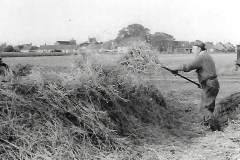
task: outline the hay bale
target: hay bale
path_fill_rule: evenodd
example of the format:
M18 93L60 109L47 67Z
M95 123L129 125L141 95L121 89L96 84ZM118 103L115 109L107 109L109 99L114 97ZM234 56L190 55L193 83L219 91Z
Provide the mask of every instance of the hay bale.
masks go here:
M7 151L2 154L3 158L9 156L7 152L11 153L11 157L15 159L21 155L23 160L40 154L43 156L50 155L67 154L70 147L72 153L69 159L76 157L82 157L89 160L92 155L99 153L99 150L110 150L114 148L123 147L126 140L120 140L123 136L140 138L143 135L138 131L149 124L162 126L169 125L174 122L172 119L174 112L170 112L160 91L154 86L143 82L134 75L130 74L123 67L110 66L104 67L90 63L75 70L67 76L52 72L46 73L39 70L39 73L31 74L27 76L20 77L14 81L5 89L10 92L1 92L0 97L0 121L5 124L1 126L0 137L5 146L1 150ZM20 147L26 152L21 153L8 143L9 139L13 139L10 143ZM63 149L59 151L56 148L56 144Z
M239 114L240 114L239 110L240 104L240 92L236 93L235 93L225 98L219 102L219 108L217 108L216 114L220 121L223 125L227 123L229 119L234 119L239 118Z

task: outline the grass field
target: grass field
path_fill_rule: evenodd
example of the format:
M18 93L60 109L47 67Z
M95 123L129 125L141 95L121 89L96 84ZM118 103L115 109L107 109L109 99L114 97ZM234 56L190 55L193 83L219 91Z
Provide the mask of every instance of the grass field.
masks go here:
M4 58L4 61L11 65L14 65L19 63L22 64L30 64L44 66L70 66L70 64L79 56L77 55L73 55L69 56L55 56L35 57L8 57ZM216 67L218 71L218 73L223 74L228 74L227 70L228 71L230 71L234 68L235 70L235 67L236 53L224 53L226 54L221 53L217 54L211 54L213 57L216 63ZM186 62L187 62L194 56L191 54L159 54L160 62L166 65L167 66L171 66ZM100 60L104 63L113 63L117 61L121 55L120 54L114 55L106 55L94 54L95 58L96 58ZM235 73L230 73L233 74Z

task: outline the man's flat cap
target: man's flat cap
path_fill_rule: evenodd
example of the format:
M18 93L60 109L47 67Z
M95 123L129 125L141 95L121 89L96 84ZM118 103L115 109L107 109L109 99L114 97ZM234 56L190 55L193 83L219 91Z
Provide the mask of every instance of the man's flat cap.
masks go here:
M201 48L203 50L205 50L205 45L202 41L198 40L196 40L193 45L193 46L197 46Z

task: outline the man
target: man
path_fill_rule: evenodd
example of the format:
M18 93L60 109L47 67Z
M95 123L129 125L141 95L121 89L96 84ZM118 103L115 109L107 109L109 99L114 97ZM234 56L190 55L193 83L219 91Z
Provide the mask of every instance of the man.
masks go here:
M195 55L194 59L187 64L183 64L183 65L177 67L171 71L174 74L178 73L178 71L181 71L188 72L195 69L198 75L198 80L202 87L202 91L200 107L200 112L204 121L205 126L206 125L210 125L211 130L220 130L220 125L217 119L214 118L213 113L213 112L215 108L215 100L218 94L220 86L218 81L216 72L215 63L212 57L206 52L205 45L204 43L198 40L196 40L193 45L192 50L193 54L195 54Z

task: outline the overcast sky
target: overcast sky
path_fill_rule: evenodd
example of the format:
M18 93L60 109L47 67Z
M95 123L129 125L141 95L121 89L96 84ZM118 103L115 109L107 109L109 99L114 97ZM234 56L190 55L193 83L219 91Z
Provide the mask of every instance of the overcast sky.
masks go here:
M104 41L116 38L119 30L131 24L137 23L141 24L145 27L150 29L151 33L158 32L164 32L173 35L178 40L185 40L192 41L199 39L203 41L222 42L230 42L234 44L240 43L240 0L0 0L0 43L6 42L13 45L33 42L34 45L47 44L53 44L58 40L69 40L73 37L79 43L83 42L94 36L100 41Z

